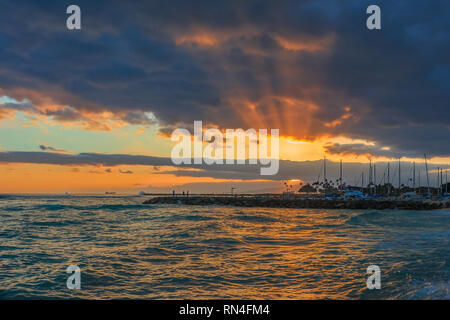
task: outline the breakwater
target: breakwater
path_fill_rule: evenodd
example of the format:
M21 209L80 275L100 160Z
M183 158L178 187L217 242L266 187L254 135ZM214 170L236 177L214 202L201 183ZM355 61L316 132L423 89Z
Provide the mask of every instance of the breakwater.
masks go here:
M172 204L195 205L221 205L226 206L249 207L291 208L307 208L330 209L375 209L379 210L390 209L413 210L428 210L450 208L450 201L422 201L400 200L338 200L316 199L300 199L296 198L290 199L286 199L271 197L197 197L157 197L144 201L143 204Z

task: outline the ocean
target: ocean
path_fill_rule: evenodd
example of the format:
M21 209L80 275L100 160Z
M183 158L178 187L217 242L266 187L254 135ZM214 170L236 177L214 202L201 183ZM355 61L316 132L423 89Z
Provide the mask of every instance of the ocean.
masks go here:
M216 206L141 205L149 197L111 196L1 196L0 201L0 299L450 299L450 211L398 211L248 208ZM77 265L81 271L81 290L69 290L66 285L69 275L66 270L69 265ZM368 276L366 268L376 264L380 269L381 289L368 289L366 283Z

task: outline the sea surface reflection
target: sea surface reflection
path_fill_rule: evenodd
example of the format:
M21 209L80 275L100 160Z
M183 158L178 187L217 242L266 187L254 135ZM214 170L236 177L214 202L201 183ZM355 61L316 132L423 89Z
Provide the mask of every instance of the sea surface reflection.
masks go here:
M245 208L212 206L142 205L143 197L107 196L39 197L11 196L0 199L0 299L36 298L47 299L62 298L123 299L326 299L450 299L450 211L381 211ZM367 290L366 285L366 267L373 264L381 268L382 290ZM66 288L66 268L73 263L81 268L81 290L75 291Z

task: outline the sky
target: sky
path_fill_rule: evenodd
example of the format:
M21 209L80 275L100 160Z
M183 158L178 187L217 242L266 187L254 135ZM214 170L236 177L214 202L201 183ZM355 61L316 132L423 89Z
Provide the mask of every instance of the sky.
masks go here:
M286 180L314 181L320 178L323 156L328 159L328 177L337 178L340 159L344 160L344 178L350 184L355 184L370 160L377 164L380 182L389 162L402 161L402 181L410 182L413 160L425 181L423 154L428 156L432 181L436 181L437 168L450 169L450 114L450 4L447 0L415 1L316 0L312 1L62 1L0 1L0 177L0 193L93 193L111 191L131 193L184 191L225 193L235 187L237 192L265 192L282 190ZM204 128L280 129L280 170L276 176L260 176L256 166L174 166L170 158L174 143L169 138L175 128L191 129L195 120L202 120ZM68 30L66 8L73 3L81 8L81 30ZM373 3L381 8L381 30L368 30L366 8Z

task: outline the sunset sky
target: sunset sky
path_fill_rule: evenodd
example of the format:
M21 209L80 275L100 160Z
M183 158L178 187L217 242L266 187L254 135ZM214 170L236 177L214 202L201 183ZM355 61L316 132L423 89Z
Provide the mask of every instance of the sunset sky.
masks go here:
M411 162L416 161L424 182L423 155L428 154L432 176L439 168L450 169L450 2L446 0L426 1L321 1L59 1L0 1L0 193L92 193L110 191L133 193L141 191L166 192L188 190L192 192L229 192L231 187L236 187L237 192L263 192L282 189L284 180L296 179L311 181L317 180L324 154L330 161L329 176L337 177L339 159L345 162L344 178L352 185L370 159L378 164L381 177L388 161L403 160L405 184L411 173ZM169 136L175 128L192 128L194 120L202 120L204 128L280 129L280 173L271 177L259 176L252 166L233 166L229 167L201 166L178 167L171 164L170 156L173 145ZM81 9L82 30L67 30L66 25L66 7L76 3ZM381 7L382 30L366 29L366 9L372 3Z

